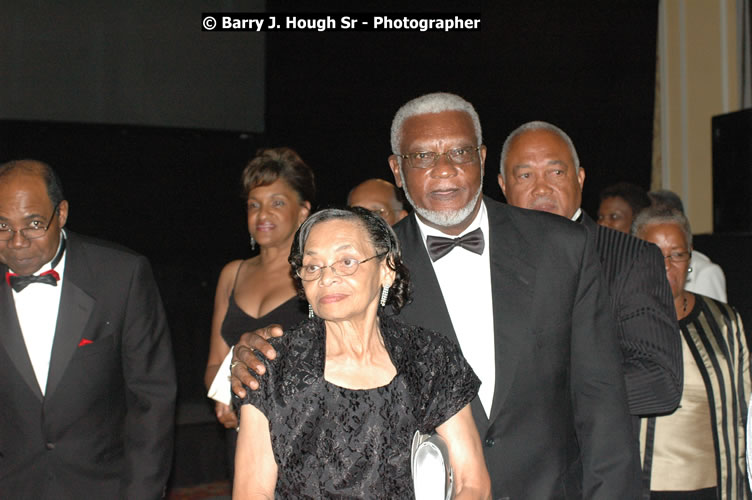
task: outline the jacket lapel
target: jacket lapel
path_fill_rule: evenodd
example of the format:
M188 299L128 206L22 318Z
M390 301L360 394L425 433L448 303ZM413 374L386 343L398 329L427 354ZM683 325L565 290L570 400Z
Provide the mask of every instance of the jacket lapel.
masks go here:
M487 238L490 254L490 268L493 299L495 364L496 368L494 395L490 417L491 423L498 416L514 379L521 353L531 337L531 312L536 273L536 268L530 265L526 255L535 251L535 242L528 242L516 228L509 216L509 207L484 197L489 220L489 234ZM421 237L420 230L413 214L401 222L397 230L404 251L403 258L409 270L413 287L413 302L403 313L406 322L443 333L454 342L458 342L439 284ZM473 411L482 436L485 430L486 416L477 397L473 403ZM468 280L468 289L472 289L472 282Z
M509 215L510 208L492 200L485 198L489 222L489 242L492 289L493 299L495 366L496 370L494 396L489 420L493 422L499 415L514 379L523 349L530 344L533 335L531 330L533 293L536 277L536 268L528 263L535 260L528 257L534 250L533 242L528 242L515 226Z
M458 345L458 340L449 315L442 292L423 241L420 229L415 219L415 213L404 219L403 230L398 232L403 251L404 261L409 270L411 279L413 300L411 306L405 309L404 317L406 321L421 327L440 332Z
M46 398L53 394L61 379L70 360L77 349L86 325L94 309L96 301L85 289L85 284L94 282L87 265L84 251L75 236L68 233L66 261L58 317L52 349L46 392Z
M7 283L3 282L0 286L0 327L0 342L23 380L41 402L43 397L31 363L18 320L11 289ZM0 270L4 276L7 270L6 266L0 266Z

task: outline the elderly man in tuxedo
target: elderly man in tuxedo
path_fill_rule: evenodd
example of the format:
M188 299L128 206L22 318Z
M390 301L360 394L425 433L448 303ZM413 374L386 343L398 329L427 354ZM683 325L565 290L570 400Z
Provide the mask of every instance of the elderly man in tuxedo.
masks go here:
M623 358L624 373L630 413L636 417L670 413L675 410L681 398L683 384L682 355L679 331L675 316L671 291L665 272L663 255L655 245L595 223L580 207L585 174L573 143L563 130L547 122L535 121L521 125L508 136L502 150L499 184L510 205L553 213L577 222L587 228L600 257L609 292ZM635 432L634 442L637 447L639 419L633 419Z
M54 171L43 163L25 159L0 165L0 270L5 278L0 289L0 470L0 497L17 499L56 500L95 498L159 499L164 496L172 455L176 382L169 333L157 287L146 259L118 246L63 230L69 209Z
M392 125L392 150L389 162L397 185L402 187L415 212L395 226L414 285L414 300L400 313L403 321L439 331L457 343L483 384L471 408L482 440L495 498L534 499L566 498L625 499L638 497L636 449L631 444L631 434L621 362L608 296L595 248L583 227L551 215L507 206L482 196L482 181L486 156L478 115L470 103L453 94L433 93L411 100L396 113ZM275 328L247 335L236 348L232 390L242 394L242 382L257 387L245 367L258 371L258 363L247 345L266 355L275 355L258 337L281 333Z

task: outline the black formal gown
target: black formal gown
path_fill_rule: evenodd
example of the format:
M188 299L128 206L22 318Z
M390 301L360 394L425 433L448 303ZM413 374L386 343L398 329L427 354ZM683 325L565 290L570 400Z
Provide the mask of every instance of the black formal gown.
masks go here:
M267 369L258 391L247 390L247 397L242 400L233 395L236 404L251 404L263 412L269 421L274 456L278 466L276 498L414 498L410 467L410 444L415 431L432 432L476 397L480 382L456 346L440 334L404 324L392 317L381 316L380 327L386 348L398 373L388 384L374 389L352 390L337 386L324 379L326 334L323 320L315 318L271 341L278 353L276 360L265 362Z

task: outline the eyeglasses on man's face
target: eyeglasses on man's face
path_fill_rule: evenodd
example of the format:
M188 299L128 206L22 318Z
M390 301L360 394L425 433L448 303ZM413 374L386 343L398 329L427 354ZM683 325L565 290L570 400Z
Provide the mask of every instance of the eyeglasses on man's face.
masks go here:
M350 257L346 257L335 262L327 266L322 266L314 264L303 265L295 271L302 281L314 281L319 279L322 275L324 269L331 268L334 273L339 276L348 276L354 274L358 269L360 264L364 263L373 259L385 256L389 252L384 252L362 260L358 260Z
M451 149L443 153L430 151L413 152L397 156L407 160L408 167L419 169L428 169L434 167L441 156L446 156L449 162L454 165L465 165L473 162L477 160L479 151L481 146L475 147L464 147Z
M9 241L13 239L14 233L20 233L23 238L27 240L31 240L40 238L44 236L49 228L54 223L54 217L57 212L59 204L59 202L53 209L52 215L48 218L48 222L46 224L41 220L33 220L28 227L16 230L11 228L9 224L0 221L0 241Z

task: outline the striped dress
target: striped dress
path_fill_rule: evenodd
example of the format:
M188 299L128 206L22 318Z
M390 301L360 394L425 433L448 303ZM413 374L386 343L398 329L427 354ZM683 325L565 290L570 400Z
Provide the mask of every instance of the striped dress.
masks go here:
M737 311L727 304L697 294L695 306L688 316L679 321L681 333L699 369L706 388L710 409L719 499L750 499L746 470L746 431L747 409L752 381L748 347L741 319ZM641 438L643 461L644 491L649 492L651 462L655 437L655 417L643 419Z

